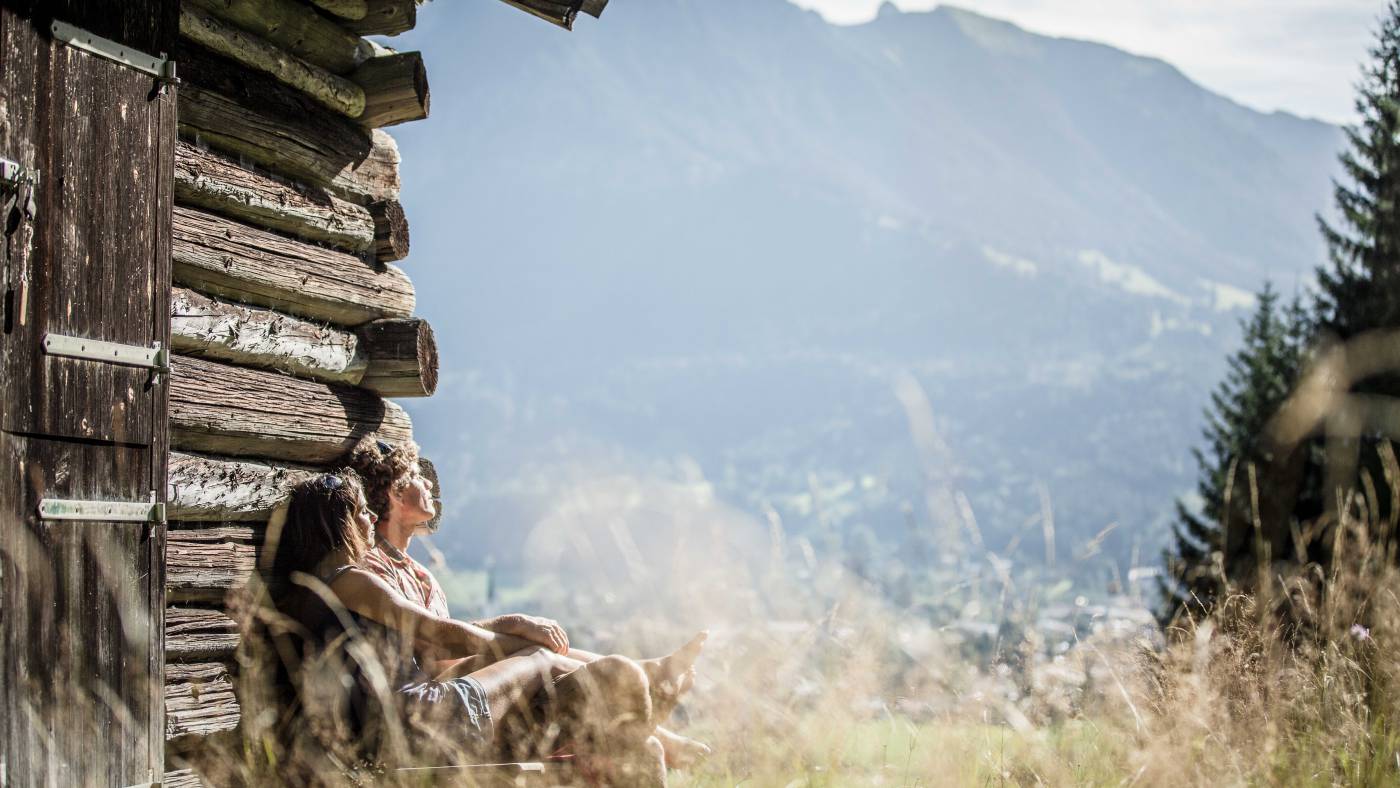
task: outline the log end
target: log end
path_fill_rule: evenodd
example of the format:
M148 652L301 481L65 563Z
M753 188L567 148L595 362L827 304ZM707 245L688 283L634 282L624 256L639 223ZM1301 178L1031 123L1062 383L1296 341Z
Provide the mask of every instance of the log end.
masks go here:
M369 359L368 368L359 385L386 397L425 397L434 394L438 382L439 356L433 331L428 322L419 318L407 318L374 321L360 329L362 347Z
M387 200L371 204L370 212L374 219L376 259L380 262L392 262L404 259L408 256L410 249L410 236L409 225L401 202L397 200Z

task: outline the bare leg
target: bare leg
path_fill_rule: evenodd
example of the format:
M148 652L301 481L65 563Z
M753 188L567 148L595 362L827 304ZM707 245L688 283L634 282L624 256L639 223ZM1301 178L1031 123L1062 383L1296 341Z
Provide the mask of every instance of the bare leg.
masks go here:
M501 720L514 710L525 708L533 696L552 680L557 664L556 655L544 648L539 646L520 651L470 674L485 689L493 720Z
M670 714L682 694L689 689L693 681L693 664L706 638L707 633L701 633L681 649L669 656L657 659L635 661L647 675L649 694L652 700L652 720L657 723L663 722ZM673 732L658 724L653 733L665 754L665 763L672 768L684 768L709 755L712 750L702 742ZM566 659L585 664L601 659L598 654L578 649L571 649ZM664 685L659 691L657 684Z

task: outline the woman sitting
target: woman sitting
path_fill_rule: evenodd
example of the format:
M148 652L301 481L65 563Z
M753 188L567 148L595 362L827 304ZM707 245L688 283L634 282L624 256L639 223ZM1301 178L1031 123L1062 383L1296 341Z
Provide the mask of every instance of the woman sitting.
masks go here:
M438 514L431 481L421 472L418 446L411 441L393 444L377 439L366 439L351 453L350 464L363 483L367 503L376 516L375 539L362 563L363 568L376 575L409 600L444 618L450 617L444 593L432 572L407 553L412 539L421 532L432 532ZM578 666L600 659L598 654L571 647L566 633L554 620L514 612L472 623L491 632L519 637L560 650ZM708 746L658 725L655 734L665 753L667 766L681 769L710 753ZM482 665L481 658L472 658L458 666L445 662L429 666L429 672L465 674ZM655 677L659 689L669 690L668 695L679 695L687 689L691 678L688 674L678 686L665 685L663 677Z
M679 688L687 686L704 634L668 657L641 662L615 655L583 664L567 657L568 641L537 643L433 614L359 566L373 541L375 515L368 509L360 481L352 470L304 481L293 489L283 515L269 524L265 553L272 615L263 619L262 635L275 658L276 686L282 689L286 712L280 730L296 753L313 749L344 765L347 758L382 763L469 763L493 760L506 746L534 737L552 743L562 737L571 742L577 754L609 784L665 785L664 753L654 734L658 721L672 710ZM429 660L457 660L455 671L436 676L422 667Z

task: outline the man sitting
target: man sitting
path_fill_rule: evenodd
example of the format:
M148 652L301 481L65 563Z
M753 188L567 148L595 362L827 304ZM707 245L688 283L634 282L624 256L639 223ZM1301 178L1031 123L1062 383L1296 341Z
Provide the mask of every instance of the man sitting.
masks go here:
M362 442L351 455L351 466L363 480L368 507L377 515L376 541L362 563L364 568L382 579L408 599L436 615L450 617L445 596L433 573L406 552L413 537L435 520L437 514L431 483L420 471L417 446L411 442L395 445L373 439ZM475 626L504 635L510 635L545 646L583 665L599 659L599 655L570 647L566 631L554 620L516 613L476 622ZM658 727L655 734L663 749L668 767L681 768L710 753L707 745ZM694 682L694 669L688 669L680 677L657 674L650 676L659 711L667 713ZM425 667L442 676L465 675L485 666L481 656L455 661L441 661ZM650 675L659 661L643 661L642 665Z

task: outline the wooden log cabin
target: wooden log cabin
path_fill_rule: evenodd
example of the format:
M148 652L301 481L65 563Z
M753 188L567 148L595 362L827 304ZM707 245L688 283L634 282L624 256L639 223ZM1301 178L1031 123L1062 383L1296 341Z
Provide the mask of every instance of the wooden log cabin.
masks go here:
M241 713L233 682L237 628L225 605L253 572L265 520L290 484L342 461L347 450L365 436L410 440L414 427L394 398L431 396L438 378L433 330L414 314L408 223L400 200L399 151L384 128L428 117L429 89L423 58L366 39L409 31L419 12L416 0L7 0L0 4L0 200L4 205L0 453L0 785L199 785L190 763L210 740L238 735ZM567 29L580 11L597 16L606 0L505 0Z

